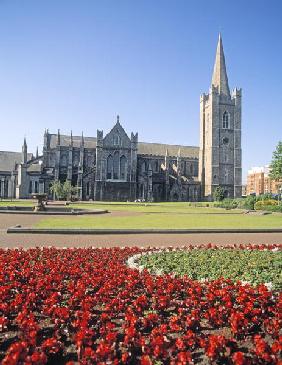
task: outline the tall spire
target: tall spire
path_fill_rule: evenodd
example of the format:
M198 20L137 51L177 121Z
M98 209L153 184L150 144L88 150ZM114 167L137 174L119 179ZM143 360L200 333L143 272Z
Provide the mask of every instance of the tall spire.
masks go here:
M219 34L219 37L217 47L216 56L213 73L212 80L212 85L218 88L219 93L228 96L230 96L230 92L228 82L227 72L226 71L225 58L224 54L222 41L221 34Z
M84 135L82 130L81 141L81 146L84 146Z
M22 163L25 163L23 164L27 163L27 148L26 137L24 137L24 142L22 148Z
M60 146L61 142L60 144L60 129L58 129L57 136L57 146Z

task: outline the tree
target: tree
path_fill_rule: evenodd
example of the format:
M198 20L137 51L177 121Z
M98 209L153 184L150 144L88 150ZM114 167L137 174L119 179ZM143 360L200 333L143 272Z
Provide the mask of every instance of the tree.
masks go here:
M279 198L279 192L281 196L282 182L282 141L279 141L275 151L273 153L272 162L271 160L270 169L270 175L269 173L270 178L276 182L277 182L278 192L278 200Z
M58 180L54 180L56 181L52 181L51 184L50 191L54 194L55 198L60 199L62 199L63 194L62 183Z
M221 186L217 186L213 193L213 197L215 201L222 201L224 198L224 191L222 187Z
M77 192L77 188L72 186L70 180L69 182L68 180L63 183L62 183L59 181L53 181L50 189L52 193L54 193L56 198L60 200L71 200L72 196L76 194Z
M77 188L71 185L71 183L68 179L67 181L65 181L62 188L63 192L64 199L71 200L72 196L77 194Z
M272 162L271 160L270 169L270 178L276 181L280 182L282 179L282 141L279 141L275 151L273 153Z

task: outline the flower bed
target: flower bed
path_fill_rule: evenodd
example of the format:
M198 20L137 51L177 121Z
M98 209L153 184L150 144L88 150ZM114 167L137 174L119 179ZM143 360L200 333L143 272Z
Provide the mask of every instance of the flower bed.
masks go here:
M253 285L264 283L271 289L278 290L282 290L282 280L281 276L282 270L282 252L277 249L269 250L248 250L224 248L223 249L211 248L200 248L194 247L190 249L173 250L169 249L163 250L153 251L148 254L141 256L138 262L139 266L146 268L152 273L174 273L177 275L186 275L190 278L196 280L215 280L222 277L229 278L234 281L239 281L247 282Z
M129 258L146 251L137 248L85 249L73 249L37 248L26 250L0 250L0 357L3 365L22 364L137 364L143 365L209 363L216 362L224 364L278 364L282 345L282 340L280 335L282 296L278 291L271 291L264 285L253 286L225 279L219 279L208 282L200 282L184 276L165 275L159 276L151 275L148 271L129 268L126 263ZM259 246L252 249L282 249L277 246Z

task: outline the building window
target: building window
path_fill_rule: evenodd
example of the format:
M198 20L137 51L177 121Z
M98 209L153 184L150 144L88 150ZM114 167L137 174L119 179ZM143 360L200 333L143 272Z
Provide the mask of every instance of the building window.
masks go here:
M155 161L154 166L154 172L158 172L159 170L159 166L158 161Z
M38 193L38 181L35 181L35 193Z
M115 134L113 138L113 142L114 146L119 146L120 144L120 136L117 134Z
M67 158L64 154L61 158L61 165L63 166L67 166Z
M225 136L222 140L222 142L224 145L228 145L229 141L230 140L226 137Z
M126 174L127 160L125 156L122 156L120 159L120 179L125 180L126 180Z
M92 165L92 157L90 154L87 159L87 163L88 167L91 167Z
M32 181L30 181L29 184L29 193L32 194Z
M113 179L119 179L119 162L120 164L119 157L119 153L117 150L114 154L113 161Z
M87 182L86 187L86 195L89 196L90 188L90 186L89 182Z
M113 158L110 154L107 159L107 179L112 179L113 163Z
M141 167L141 172L144 173L146 172L146 165L145 161L143 161Z
M74 157L74 166L76 166L77 167L79 163L79 157L80 156L76 155Z
M229 129L229 115L227 111L226 110L223 114L223 129Z

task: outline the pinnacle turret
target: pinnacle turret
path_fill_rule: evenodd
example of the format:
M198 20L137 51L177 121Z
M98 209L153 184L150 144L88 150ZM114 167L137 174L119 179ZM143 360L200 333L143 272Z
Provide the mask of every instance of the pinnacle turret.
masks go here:
M217 47L216 56L213 73L212 80L212 86L217 87L220 94L223 94L227 96L230 96L230 92L228 83L228 79L226 70L225 59L222 41L221 35L219 33L219 37Z
M24 137L24 142L22 148L22 163L24 163L24 165L27 161L27 146L26 137Z

